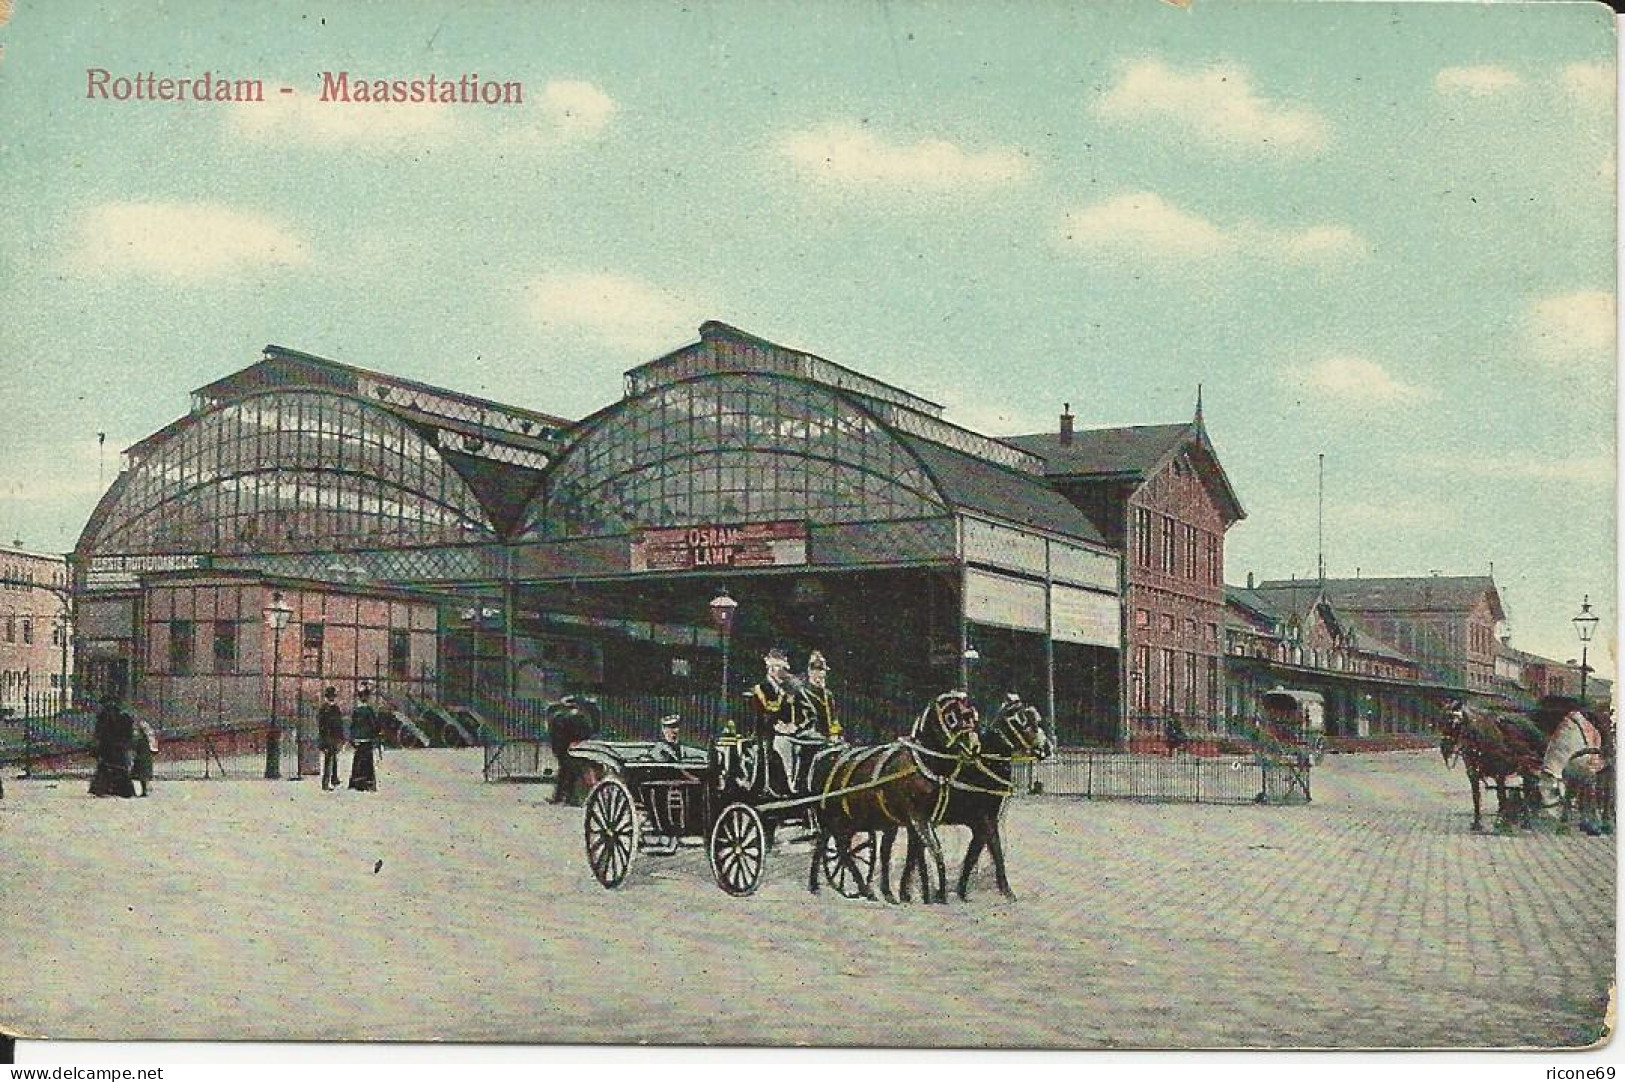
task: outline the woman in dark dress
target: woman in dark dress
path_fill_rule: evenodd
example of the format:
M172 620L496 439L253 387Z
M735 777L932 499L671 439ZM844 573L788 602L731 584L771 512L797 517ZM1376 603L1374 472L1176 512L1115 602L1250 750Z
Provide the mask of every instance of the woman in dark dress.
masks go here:
M377 787L374 759L374 750L378 735L377 715L370 703L370 689L363 685L357 692L357 704L352 713L350 729L354 752L348 788L359 791L375 791Z
M134 719L123 707L117 695L108 697L98 714L94 734L97 766L88 791L94 796L114 796L132 798L136 795L132 777L132 746Z

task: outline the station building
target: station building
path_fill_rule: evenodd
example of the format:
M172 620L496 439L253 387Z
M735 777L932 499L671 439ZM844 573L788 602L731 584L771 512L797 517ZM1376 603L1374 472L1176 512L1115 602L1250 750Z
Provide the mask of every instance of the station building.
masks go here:
M965 684L985 707L1009 690L1045 707L1063 744L1124 739L1122 543L1056 485L1047 455L952 424L939 404L834 363L712 321L692 344L626 373L624 397L578 422L269 346L258 362L194 392L189 412L126 451L122 472L94 511L71 558L81 630L76 647L90 696L118 688L160 714L232 715L269 710L272 695L303 718L324 685L376 682L385 693L428 694L492 711L574 690L690 702L707 717L755 681L767 647L786 646L799 670L813 649L826 655L848 714L895 733L931 694ZM725 595L738 605L727 630L712 621L713 602ZM273 631L262 620L275 609L293 612Z

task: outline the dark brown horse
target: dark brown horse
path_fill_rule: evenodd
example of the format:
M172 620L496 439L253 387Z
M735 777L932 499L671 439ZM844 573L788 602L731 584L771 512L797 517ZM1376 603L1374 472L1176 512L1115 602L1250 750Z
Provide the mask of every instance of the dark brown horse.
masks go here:
M1538 777L1547 737L1535 720L1521 714L1493 712L1454 701L1447 708L1441 732L1440 751L1447 766L1453 766L1458 755L1466 768L1472 793L1473 815L1471 830L1482 831L1480 788L1492 783L1497 793L1498 822L1528 824L1530 811L1540 803ZM1518 779L1518 787L1508 794L1508 782L1512 778Z
M938 695L917 719L909 736L885 745L828 750L816 757L810 767L809 792L820 795L808 890L817 894L825 848L833 839L839 851L849 850L854 835L863 832L883 834L901 827L931 854L937 871L937 888L933 894L928 874L924 876L924 900L946 901L946 866L935 828L947 799L946 782L977 749L976 711L962 691ZM881 887L887 901L893 901L889 887L889 844L881 854ZM872 882L862 883L861 896L873 899Z
M961 901L967 898L969 879L985 847L992 857L997 887L1007 899L1016 897L1008 882L1000 827L1006 803L1014 791L1014 763L1045 759L1053 752L1040 712L1013 693L1007 696L997 715L980 732L979 750L948 780L949 796L939 823L967 827L972 831L956 888ZM916 847L911 836L901 887L902 901L910 900L910 877L917 873L924 887L925 866L923 852ZM883 854L891 846L891 838L882 839Z

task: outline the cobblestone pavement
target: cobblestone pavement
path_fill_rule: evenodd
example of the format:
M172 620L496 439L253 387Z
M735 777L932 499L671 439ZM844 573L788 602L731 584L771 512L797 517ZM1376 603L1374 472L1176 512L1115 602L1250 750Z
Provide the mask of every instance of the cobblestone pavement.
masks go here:
M968 905L890 907L807 893L805 847L775 850L759 894L736 900L716 889L700 851L643 860L622 891L602 891L584 866L578 810L548 806L544 787L481 784L477 751L390 754L379 794L323 793L315 784L224 781L161 784L150 801L92 801L79 782L9 782L0 811L0 1024L26 1034L133 1039L248 1038L1198 1047L1479 1047L1583 1045L1597 1040L1615 966L1615 842L1611 837L1470 834L1466 779L1429 752L1333 758L1315 773L1315 804L1285 808L1153 805L1046 798L1018 801L1006 816L1011 875L1021 900L1007 903L978 875ZM965 834L948 830L950 859L957 860Z

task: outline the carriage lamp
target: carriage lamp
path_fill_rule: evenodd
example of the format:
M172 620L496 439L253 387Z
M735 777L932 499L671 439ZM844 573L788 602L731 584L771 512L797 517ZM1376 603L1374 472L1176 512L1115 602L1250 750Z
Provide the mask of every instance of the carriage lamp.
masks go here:
M721 634L722 646L722 667L720 708L725 725L728 720L729 661L731 632L739 603L724 590L709 602L709 611L713 623Z
M280 671L280 632L287 626L293 610L285 601L281 592L274 591L270 601L262 610L266 625L271 632L273 651L273 661L271 677L271 717L266 744L265 778L274 780L280 776L280 734L278 712L278 679Z
M1591 610L1589 595L1584 595L1581 612L1572 621L1582 645L1582 653L1580 665L1580 684L1579 697L1584 703L1587 691L1588 661L1588 646L1600 620Z

